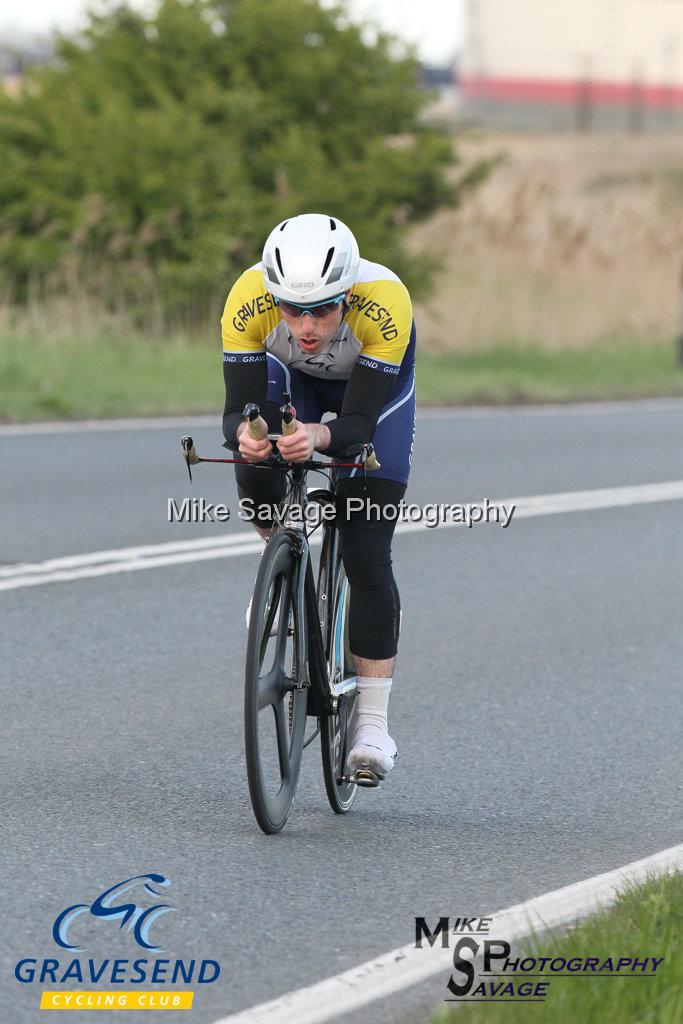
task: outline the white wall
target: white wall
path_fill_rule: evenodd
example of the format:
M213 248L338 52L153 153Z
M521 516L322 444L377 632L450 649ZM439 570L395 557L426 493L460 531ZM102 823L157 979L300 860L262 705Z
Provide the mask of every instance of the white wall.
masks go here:
M466 41L461 63L461 73L466 76L570 81L590 77L593 81L630 82L636 77L646 86L683 86L683 0L467 0Z

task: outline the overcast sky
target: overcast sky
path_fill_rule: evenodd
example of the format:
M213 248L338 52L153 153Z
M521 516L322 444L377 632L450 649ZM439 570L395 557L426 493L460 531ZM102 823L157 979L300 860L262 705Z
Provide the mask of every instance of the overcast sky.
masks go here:
M420 56L426 61L438 64L449 63L459 46L462 35L462 11L464 0L350 0L350 7L353 13L363 18L376 18L384 28L409 41L416 43ZM0 0L0 32L15 30L34 33L46 32L54 27L67 31L78 27L88 3L84 0ZM147 6L152 0L133 0L134 6Z

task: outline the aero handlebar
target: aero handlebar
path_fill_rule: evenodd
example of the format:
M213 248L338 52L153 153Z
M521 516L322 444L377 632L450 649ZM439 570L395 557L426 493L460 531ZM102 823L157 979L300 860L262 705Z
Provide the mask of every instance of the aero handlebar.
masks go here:
M201 457L197 454L192 437L184 435L181 439L181 449L187 465L190 478L192 480L191 466L203 462L251 464L242 459L212 459ZM247 424L247 428L252 438L259 441L268 435L259 424L260 413L259 406L255 403L248 403L244 408L242 415ZM290 435L297 430L296 410L291 403L291 396L286 391L283 395L283 404L280 408L282 435ZM362 456L361 463L365 471L373 471L381 467L375 453L373 444L369 442L362 445L361 452ZM315 465L350 468L358 465L358 462L334 462L327 464L317 464L308 462L311 468Z

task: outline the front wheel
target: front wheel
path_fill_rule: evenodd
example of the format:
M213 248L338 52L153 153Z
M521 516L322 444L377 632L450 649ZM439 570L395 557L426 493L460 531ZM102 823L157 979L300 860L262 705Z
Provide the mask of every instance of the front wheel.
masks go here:
M299 628L295 588L297 562L289 535L281 533L271 538L262 556L255 584L250 619L245 671L245 739L247 775L252 806L259 826L265 833L274 834L282 829L288 817L296 791L301 764L307 709L307 689L305 685L307 658L305 629Z

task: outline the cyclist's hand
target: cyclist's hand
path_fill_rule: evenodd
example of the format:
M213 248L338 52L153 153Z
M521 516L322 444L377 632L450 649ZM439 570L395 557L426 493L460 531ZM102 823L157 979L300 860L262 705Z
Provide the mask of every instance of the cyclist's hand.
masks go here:
M238 426L236 433L239 444L239 450L244 459L250 462L258 462L269 458L273 450L271 442L267 439L267 422L260 416L255 422L259 425L264 437L260 440L255 440L249 432L247 423L243 423Z
M296 429L292 434L280 436L277 441L278 449L285 460L292 462L301 462L310 459L315 449L318 424L305 424L298 421Z

